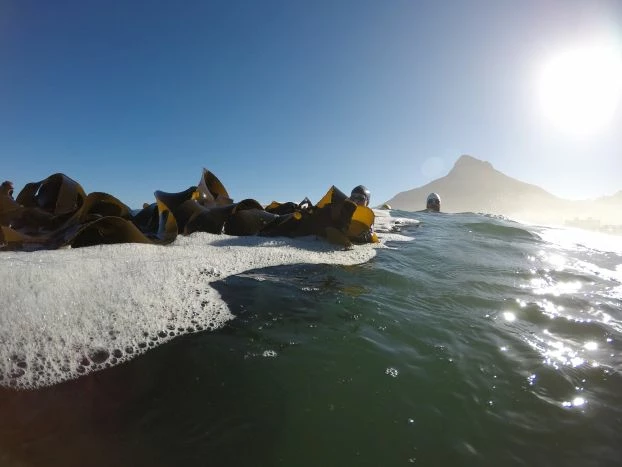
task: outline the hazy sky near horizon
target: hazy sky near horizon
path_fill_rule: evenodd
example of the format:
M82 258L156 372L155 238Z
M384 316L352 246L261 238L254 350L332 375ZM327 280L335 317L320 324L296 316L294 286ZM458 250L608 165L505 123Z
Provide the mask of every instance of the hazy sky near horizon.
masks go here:
M216 174L234 199L254 198L261 202L299 201L307 195L316 202L332 184L346 192L361 182L372 190L372 205L445 175L462 153L491 162L496 169L562 197L576 199L610 195L622 188L622 105L613 93L599 97L611 106L580 112L591 123L608 111L602 123L586 135L552 120L543 107L543 70L558 57L591 44L608 49L622 65L622 2L561 0L491 1L337 0L159 1L155 0L63 1L0 0L0 179L12 179L18 192L25 184L61 171L81 183L87 192L106 191L133 207L153 201L153 190L180 191L198 182L203 166ZM550 95L563 88L576 74L563 67L546 89ZM573 112L574 99L563 94L548 110L564 115ZM578 62L579 68L590 69L589 62ZM592 102L590 94L575 105ZM593 88L607 89L596 80Z

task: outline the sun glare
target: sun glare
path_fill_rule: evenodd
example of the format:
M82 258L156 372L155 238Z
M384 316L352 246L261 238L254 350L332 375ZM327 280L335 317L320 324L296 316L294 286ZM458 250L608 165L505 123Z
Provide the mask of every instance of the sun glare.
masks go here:
M544 66L539 80L540 101L544 114L551 123L561 130L574 135L581 136L593 134L607 126L613 118L622 93L622 51L603 46L592 46L567 50L554 57Z

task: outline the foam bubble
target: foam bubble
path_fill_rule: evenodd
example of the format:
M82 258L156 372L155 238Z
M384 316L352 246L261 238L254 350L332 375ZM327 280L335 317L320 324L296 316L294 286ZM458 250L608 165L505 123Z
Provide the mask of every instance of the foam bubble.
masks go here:
M387 241L405 241L413 239L390 231L398 220L383 213L381 223L388 232L380 235L381 244L356 245L348 250L337 249L324 240L313 237L297 238L238 237L200 233L178 237L173 244L166 246L135 244L103 245L85 248L49 251L0 253L0 295L3 299L3 307L0 311L0 387L34 388L52 385L125 362L178 336L190 333L218 329L235 316L210 283L255 269L288 264L329 264L352 265L368 262Z
M392 217L389 212L385 210L380 210L374 209L375 219L374 228L377 234L382 237L386 237L389 235L396 234L396 232L400 232L403 227L409 227L407 228L417 227L420 223L420 221L415 219L400 217ZM397 242L406 240L406 237L398 238Z
M180 237L170 246L160 246L137 244L103 245L86 248L31 252L5 252L0 254L0 295L3 299L3 308L0 312L0 385L21 388L34 388L54 384L124 362L175 337L194 332L220 328L234 316L210 283L251 269L298 263L351 265L366 262L375 255L375 245L360 245L344 252L317 238L289 239L220 236L204 233L197 233L187 237Z

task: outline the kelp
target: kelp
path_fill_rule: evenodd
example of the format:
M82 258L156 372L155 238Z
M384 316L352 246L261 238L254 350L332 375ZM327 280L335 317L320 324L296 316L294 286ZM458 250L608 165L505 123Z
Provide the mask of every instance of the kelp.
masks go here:
M64 174L56 173L41 181L26 184L15 200L7 190L0 192L0 250L21 250L26 251L67 247L73 248L116 243L143 243L164 245L173 242L178 235L187 235L198 232L244 236L250 235L295 237L313 235L322 237L333 243L346 247L353 242L377 242L377 237L371 233L374 217L373 211L366 206L358 206L333 185L315 206L306 197L301 203L289 202L281 203L274 201L265 208L254 199L246 199L235 203L218 177L204 168L199 183L176 193L165 192L158 190L154 192L155 202L144 205L141 210L133 210L111 194L100 192L93 192L87 195L81 185Z

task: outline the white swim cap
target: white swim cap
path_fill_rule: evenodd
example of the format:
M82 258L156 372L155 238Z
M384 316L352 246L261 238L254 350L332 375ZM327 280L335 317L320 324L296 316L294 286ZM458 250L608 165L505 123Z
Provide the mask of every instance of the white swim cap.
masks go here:
M427 198L427 203L433 202L431 201L438 202L440 205L441 200L440 196L436 193L432 192L434 193L430 193Z

